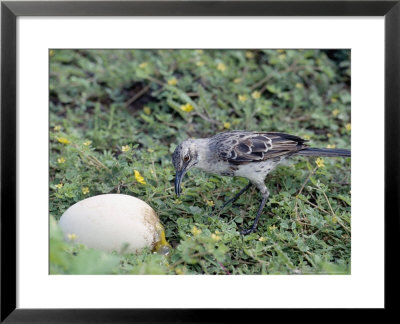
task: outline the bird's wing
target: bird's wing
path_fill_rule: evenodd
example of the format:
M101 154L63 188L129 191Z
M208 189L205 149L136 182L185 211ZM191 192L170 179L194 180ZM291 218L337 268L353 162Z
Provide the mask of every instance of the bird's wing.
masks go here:
M284 155L294 153L307 147L306 140L299 137L283 133L263 132L239 132L232 132L222 133L216 140L216 149L221 159L234 163L239 163L257 162Z

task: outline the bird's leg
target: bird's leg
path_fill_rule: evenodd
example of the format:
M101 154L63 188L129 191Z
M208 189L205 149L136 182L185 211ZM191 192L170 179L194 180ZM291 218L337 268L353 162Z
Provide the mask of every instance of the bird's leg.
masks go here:
M228 205L228 204L233 203L246 191L251 187L252 183L250 182L242 189L233 197L223 204L220 210L221 210Z
M262 195L262 199L260 205L258 209L257 214L252 226L248 229L242 230L239 232L243 235L247 235L255 231L257 227L258 222L261 215L264 207L269 196L269 191L265 186L265 184L263 189L262 187Z
M228 204L233 203L246 191L252 186L252 183L250 182L242 189L233 197L223 204L219 211L220 213L223 209L223 208L227 206Z

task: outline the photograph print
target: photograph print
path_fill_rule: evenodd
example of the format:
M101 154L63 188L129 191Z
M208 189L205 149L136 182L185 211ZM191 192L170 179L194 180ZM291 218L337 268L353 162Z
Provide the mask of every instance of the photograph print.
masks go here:
M78 274L173 275L347 275L351 274L351 51L346 49L49 49L49 273L56 275Z

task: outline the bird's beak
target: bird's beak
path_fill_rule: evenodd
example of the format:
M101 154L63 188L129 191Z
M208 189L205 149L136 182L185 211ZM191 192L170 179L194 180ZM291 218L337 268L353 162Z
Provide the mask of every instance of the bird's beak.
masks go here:
M180 196L181 192L181 181L187 170L183 169L179 171L176 171L175 182L175 192L177 196Z

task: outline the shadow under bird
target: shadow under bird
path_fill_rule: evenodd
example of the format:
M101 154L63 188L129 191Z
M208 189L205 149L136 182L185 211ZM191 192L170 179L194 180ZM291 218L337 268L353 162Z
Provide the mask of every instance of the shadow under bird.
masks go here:
M292 156L347 157L351 156L351 150L341 149L310 148L306 140L296 136L284 133L274 132L230 131L217 134L211 138L188 139L178 145L173 154L173 163L176 171L175 182L175 192L179 196L181 192L181 181L186 172L193 167L206 172L224 176L240 176L248 179L249 183L233 197L222 205L221 211L227 205L234 202L248 189L253 185L257 187L261 194L262 199L252 226L248 229L243 230L239 233L246 235L254 232L269 195L269 191L264 182L267 175L272 171L285 159Z

